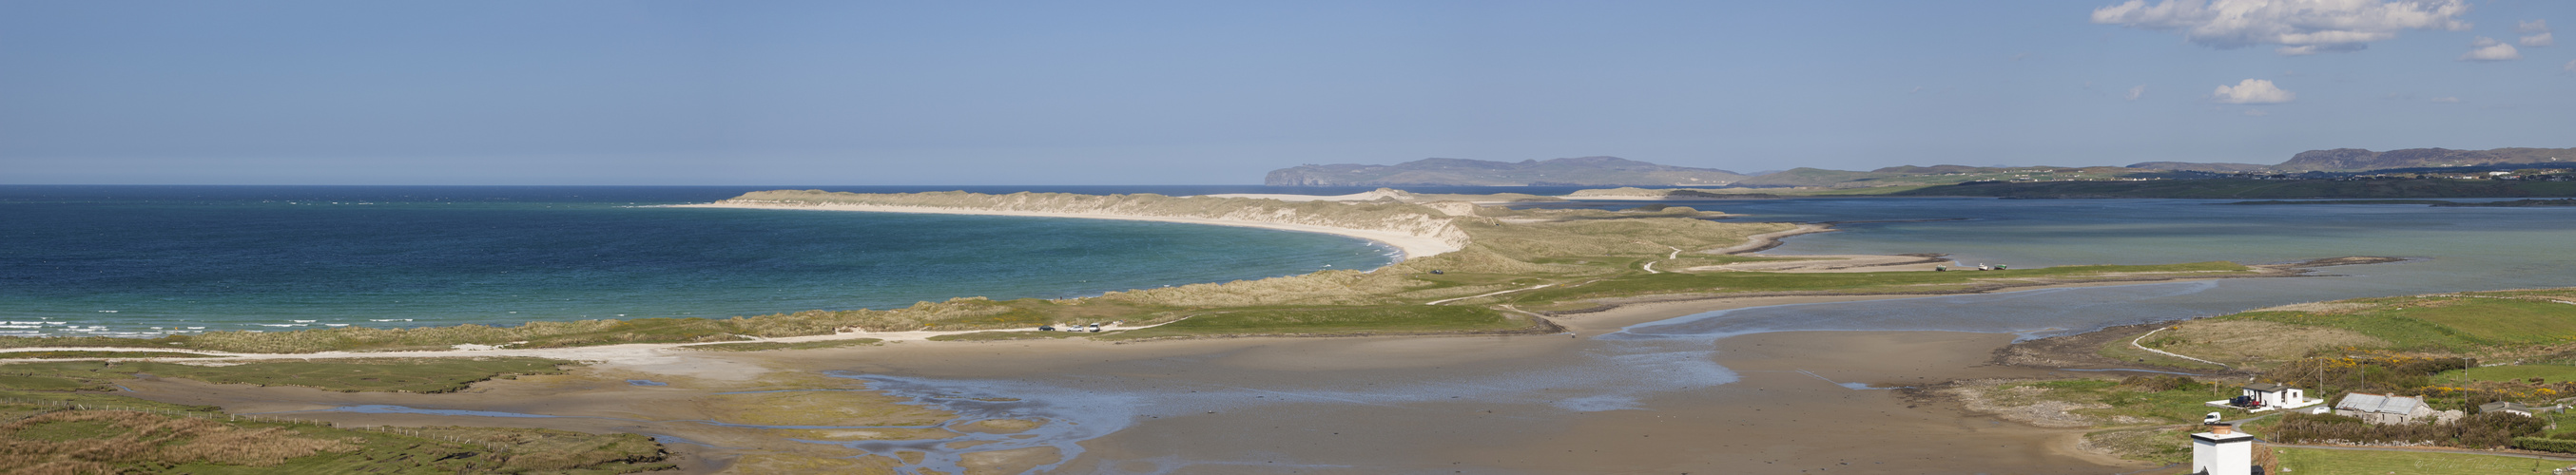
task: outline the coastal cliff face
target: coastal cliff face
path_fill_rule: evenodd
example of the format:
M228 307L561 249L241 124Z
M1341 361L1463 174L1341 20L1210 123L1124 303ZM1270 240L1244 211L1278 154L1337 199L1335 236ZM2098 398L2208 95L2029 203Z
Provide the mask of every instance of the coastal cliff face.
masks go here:
M1265 178L1265 184L1272 186L1390 186L1413 185L1458 186L1722 186L1744 179L1745 175L1723 170L1670 166L1613 157L1582 157L1514 162L1434 158L1393 165L1338 164L1308 165L1271 171Z
M808 190L755 191L719 203L783 205L848 205L1108 216L1197 219L1311 226L1391 233L1437 240L1453 249L1466 247L1470 236L1453 223L1456 218L1437 208L1391 201L1350 203L1328 202L1287 202L1266 199L1209 197L1176 197L1152 194L1100 195L1025 192L1000 195L959 192L870 194Z

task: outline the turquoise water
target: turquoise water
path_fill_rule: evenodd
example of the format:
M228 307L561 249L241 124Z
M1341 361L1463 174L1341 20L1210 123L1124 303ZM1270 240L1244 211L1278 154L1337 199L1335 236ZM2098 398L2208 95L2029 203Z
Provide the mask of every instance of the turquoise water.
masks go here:
M1330 268L1375 268L1393 260L1394 250L1366 241L1329 235L1231 227L1107 220L778 210L689 209L652 206L719 200L751 189L680 187L0 187L0 329L0 335L89 334L136 336L222 330L516 323L593 318L724 317L817 309L889 308L962 296L1060 298L1129 289L1302 274Z

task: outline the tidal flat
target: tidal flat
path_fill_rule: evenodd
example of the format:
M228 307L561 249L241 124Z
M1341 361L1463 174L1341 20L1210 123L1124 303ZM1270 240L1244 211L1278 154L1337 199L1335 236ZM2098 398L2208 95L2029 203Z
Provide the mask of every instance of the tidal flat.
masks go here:
M1376 473L1387 471L1491 473L1617 473L1641 471L1915 473L1926 472L2107 473L2154 469L2157 465L2079 450L2079 431L2042 428L1901 397L1893 389L1965 379L2069 377L2079 372L1988 364L1993 351L2015 341L2335 298L2510 287L2569 280L2560 257L2524 237L2569 231L2569 220L2492 218L2473 213L2558 211L2511 209L2418 213L2388 208L2283 215L2242 206L2211 214L2180 213L2181 203L2139 200L2031 204L2018 200L1773 200L1749 205L1744 219L1958 217L1964 220L1843 225L1840 232L1795 237L1766 255L1944 253L1964 262L2011 263L2017 270L1963 276L2009 280L2031 267L2229 261L2271 264L2345 255L2405 256L2397 263L2323 268L2306 278L2075 282L1953 295L1868 295L1866 290L1763 296L1710 293L1672 300L1618 298L1655 293L1574 296L1617 304L1546 307L1509 292L1466 304L1538 311L1563 332L1498 335L1288 338L1241 331L1205 338L1121 342L1075 339L884 343L880 345L742 352L651 350L600 360L564 374L489 381L449 394L341 393L300 388L217 385L169 379L132 386L134 397L339 423L557 428L655 435L690 472L877 471L964 473ZM1560 262L1634 270L1571 279L1653 279L1642 264L1693 257L1662 245ZM1401 295L1416 302L1470 297L1539 284L1456 274L1430 292ZM1558 226L1599 226L1587 218Z

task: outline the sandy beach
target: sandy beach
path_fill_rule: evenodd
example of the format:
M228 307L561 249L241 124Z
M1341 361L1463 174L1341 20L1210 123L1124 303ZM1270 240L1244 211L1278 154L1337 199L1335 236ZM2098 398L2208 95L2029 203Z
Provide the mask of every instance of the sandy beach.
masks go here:
M1255 221L1093 213L1061 213L981 210L950 208L842 204L778 204L726 202L720 203L674 205L669 207L695 208L788 209L901 213L982 215L1127 220L1246 227L1329 234L1373 241L1399 250L1405 258L1429 256L1460 250L1461 245L1437 238L1397 232Z

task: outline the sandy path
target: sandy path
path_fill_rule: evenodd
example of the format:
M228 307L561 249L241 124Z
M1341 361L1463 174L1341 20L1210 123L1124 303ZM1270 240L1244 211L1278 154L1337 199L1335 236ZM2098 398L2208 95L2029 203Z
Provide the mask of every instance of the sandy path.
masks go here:
M798 204L710 203L703 204L671 205L667 207L693 208L786 209L934 214L1012 216L1147 221L1258 228L1337 235L1374 241L1400 250L1405 258L1430 256L1459 250L1461 246L1435 238L1388 231L1250 221L1158 216L979 210L948 208L842 204Z

